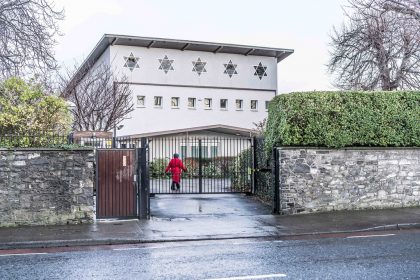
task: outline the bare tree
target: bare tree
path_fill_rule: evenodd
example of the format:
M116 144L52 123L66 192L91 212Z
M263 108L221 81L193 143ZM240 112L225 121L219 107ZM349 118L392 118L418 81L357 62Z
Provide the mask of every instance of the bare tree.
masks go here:
M58 67L52 50L56 42L54 38L59 33L57 21L64 19L63 12L55 10L54 4L49 0L0 0L0 79L6 77L24 75L29 73L34 74L43 74L50 70L54 70Z
M420 21L420 0L380 0L380 2L382 6L385 10L390 10L403 14L411 16L415 18Z
M94 67L91 66L80 68L76 66L73 70L67 72L65 77L61 76L62 85L61 96L75 105L72 109L74 117L74 129L81 131L110 131L120 123L130 112L134 110L134 104L132 100L132 92L126 76L119 76L113 72L110 66L105 64L101 64Z
M393 2L407 4L413 0L396 1L388 0L349 0L350 6L345 10L348 21L338 31L335 27L331 36L331 58L328 65L330 73L334 74L336 86L343 89L376 90L416 89L420 88L420 22L415 16L390 8Z
M266 128L267 122L267 118L265 118L262 120L257 122L253 122L254 128L253 126L253 130L252 128L254 134L258 136L264 136L264 135Z

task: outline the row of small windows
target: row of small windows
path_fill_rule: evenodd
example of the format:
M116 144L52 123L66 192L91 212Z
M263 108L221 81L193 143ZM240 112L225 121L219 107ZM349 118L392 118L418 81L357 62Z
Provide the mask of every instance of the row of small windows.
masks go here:
M159 63L159 68L157 69L164 71L165 74L168 74L169 71L175 71L173 66L175 59L169 59L166 54L163 59L158 59ZM140 68L139 64L140 58L133 55L131 52L129 56L124 56L124 60L125 62L124 67L128 68L132 71L137 68ZM200 77L202 74L207 72L206 67L207 62L204 61L203 62L199 56L196 61L192 61L193 66L192 71L197 73ZM223 64L225 69L223 73L227 75L231 78L238 73L237 69L238 65L233 63L230 59L228 63ZM253 66L254 70L254 76L257 76L260 80L267 75L267 66L262 64L260 61L259 64Z
M197 99L193 97L188 97L187 103L187 107L194 110L197 106ZM203 103L204 109L213 109L213 98L204 98ZM146 101L146 96L137 95L137 107L145 107ZM163 107L163 96L154 96L154 104L153 102L154 107ZM180 97L171 97L171 108L180 108ZM235 99L235 110L244 110L244 100L240 99ZM219 108L222 110L228 110L228 99L219 99ZM250 100L249 106L250 110L254 111L258 111L258 100ZM268 110L269 101L265 101L265 110Z
M192 145L191 147L187 147L187 145L181 145L180 148L180 154L181 158L188 158L186 157L198 158L199 156L199 147L197 144L196 146ZM213 158L218 156L218 146L213 144L214 145L207 146L205 145L201 146L201 154L202 158Z

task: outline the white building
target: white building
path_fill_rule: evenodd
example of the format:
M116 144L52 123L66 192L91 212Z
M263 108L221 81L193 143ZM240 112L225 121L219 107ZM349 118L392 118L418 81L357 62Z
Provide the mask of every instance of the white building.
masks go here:
M218 125L222 133L238 131L242 134L256 127L252 124L267 118L267 103L277 94L277 64L291 54L294 50L190 41L115 35L104 35L84 63L89 65L103 63L109 64L118 72L127 76L132 87L135 110L119 126L116 136L156 134L173 130L177 132L194 128L196 131L210 127L217 132Z

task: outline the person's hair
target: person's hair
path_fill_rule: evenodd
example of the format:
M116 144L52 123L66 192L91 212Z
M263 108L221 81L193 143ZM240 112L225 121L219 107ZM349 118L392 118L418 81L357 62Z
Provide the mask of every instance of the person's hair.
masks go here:
M178 158L179 156L179 154L175 153L173 155L174 158Z

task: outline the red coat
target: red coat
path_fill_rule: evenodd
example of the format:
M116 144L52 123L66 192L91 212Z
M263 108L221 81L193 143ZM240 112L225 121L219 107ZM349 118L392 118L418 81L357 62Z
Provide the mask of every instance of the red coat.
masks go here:
M187 172L187 170L184 166L181 159L177 158L172 158L174 159L171 159L168 165L165 170L165 173L169 171L169 169L172 174L172 181L176 183L178 183L180 182L182 170L186 172Z

